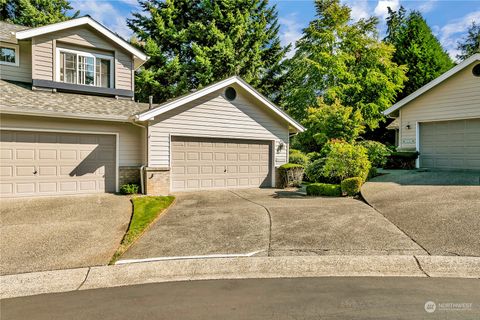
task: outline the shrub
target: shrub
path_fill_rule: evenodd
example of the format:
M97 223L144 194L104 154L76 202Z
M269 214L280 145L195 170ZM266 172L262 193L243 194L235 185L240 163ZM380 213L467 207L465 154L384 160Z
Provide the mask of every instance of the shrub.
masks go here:
M305 174L307 178L310 182L317 182L321 181L322 177L322 175L323 167L325 163L325 159L324 158L320 158L312 162L306 167Z
M281 180L281 187L297 187L301 185L303 179L304 171L304 166L298 164L292 163L288 163L279 167L279 172Z
M394 152L388 157L387 162L385 166L385 168L392 169L415 169L415 164L416 160L418 157L419 153L415 151L410 152L406 151L401 151L399 152Z
M307 152L307 157L308 157L310 162L312 162L321 158L323 158L323 156L318 152L309 152L308 154Z
M360 145L366 148L369 161L373 167L382 167L386 164L388 156L390 156L391 152L389 148L385 145L379 142L370 140L365 140L358 143Z
M340 185L336 184L316 183L315 183L308 185L306 188L307 195L314 196L336 196L338 197L342 195L342 191Z
M377 168L372 166L369 171L367 179L368 179L368 180L373 178L379 175L377 169Z
M363 183L363 179L359 177L351 177L353 178L348 178L342 181L341 183L341 187L342 193L347 195L348 196L353 196L359 193L361 187Z
M123 184L120 189L120 193L125 195L132 194L137 194L139 190L139 186L136 184Z
M289 163L298 164L302 165L305 167L308 165L309 161L309 157L300 151L295 149L290 149L289 156Z
M355 177L359 177L366 180L371 165L367 155L366 150L363 146L355 145L339 141L335 141L328 144L329 152L322 170L322 175L340 182L345 179Z

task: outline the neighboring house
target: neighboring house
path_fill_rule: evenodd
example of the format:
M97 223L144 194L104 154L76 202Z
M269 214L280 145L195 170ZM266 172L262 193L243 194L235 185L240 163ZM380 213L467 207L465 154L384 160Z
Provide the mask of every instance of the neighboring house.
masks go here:
M277 168L288 161L289 136L305 129L238 77L229 78L180 98L158 106L134 102L134 72L147 60L147 56L89 17L84 17L33 29L0 22L0 113L1 119L0 172L0 196L7 197L73 194L81 193L116 192L123 183L141 183L147 194L165 194L175 191L246 187L276 186Z
M420 155L417 161L417 167L426 168L451 169L467 169L480 170L480 54L475 54L403 99L384 112L384 114L397 119L388 127L397 131L398 139L398 149L406 151L418 151Z

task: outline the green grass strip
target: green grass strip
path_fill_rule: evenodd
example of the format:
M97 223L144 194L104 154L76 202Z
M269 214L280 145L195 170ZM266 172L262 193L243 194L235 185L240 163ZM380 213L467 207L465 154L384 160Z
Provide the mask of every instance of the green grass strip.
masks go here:
M115 263L131 245L134 242L138 239L149 225L167 208L171 205L175 198L172 196L144 196L140 197L136 197L132 199L133 205L133 214L127 231L119 247L112 258L110 264Z

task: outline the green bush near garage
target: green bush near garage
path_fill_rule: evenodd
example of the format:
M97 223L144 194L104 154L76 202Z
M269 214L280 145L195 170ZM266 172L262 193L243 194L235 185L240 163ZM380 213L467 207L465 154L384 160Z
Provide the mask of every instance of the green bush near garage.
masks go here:
M342 194L349 196L353 196L357 195L360 191L361 187L363 184L363 179L359 177L351 177L353 178L348 178L343 180L340 185L341 185Z
M307 185L306 190L307 195L312 196L329 196L338 197L342 196L342 190L340 185L338 184L317 183L314 183Z
M304 166L300 164L292 163L288 163L279 167L279 173L281 181L281 187L285 188L286 187L297 187L301 186L304 174Z

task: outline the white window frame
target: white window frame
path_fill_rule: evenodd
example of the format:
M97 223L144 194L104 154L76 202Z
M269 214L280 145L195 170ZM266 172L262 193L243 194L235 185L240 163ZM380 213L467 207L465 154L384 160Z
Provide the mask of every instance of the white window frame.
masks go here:
M13 63L4 61L0 61L0 64L3 65L14 66L18 67L19 65L19 45L14 44L2 43L1 42L0 47L2 47L9 48L14 50L15 52L15 62Z
M114 88L114 69L115 65L113 56L106 55L75 50L56 47L56 81L59 82L69 83L60 80L60 63L61 61L60 56L61 52L71 53L76 54L76 73L77 83L75 84L81 85L97 87L104 88L104 87L97 86L96 75L96 59L98 58L108 60L110 60L110 84L109 88ZM93 63L94 67L93 74L94 72L94 84L90 85L80 84L79 81L79 56L89 57L94 59Z

